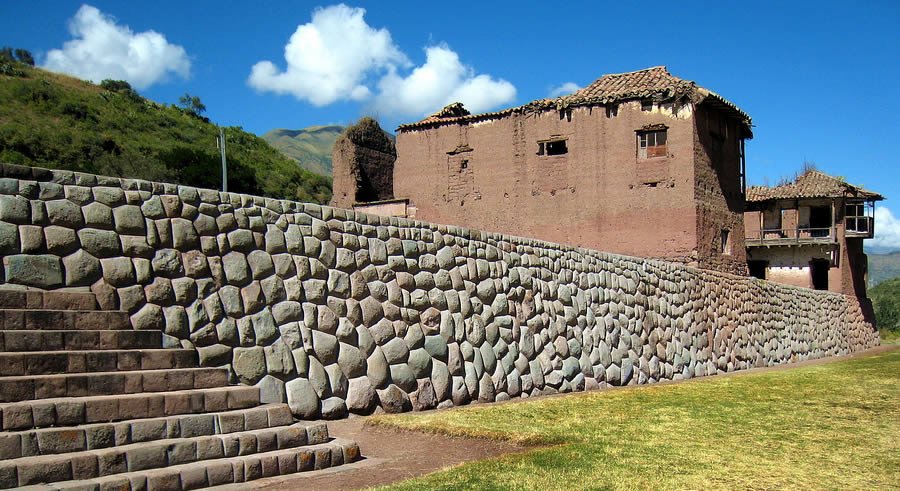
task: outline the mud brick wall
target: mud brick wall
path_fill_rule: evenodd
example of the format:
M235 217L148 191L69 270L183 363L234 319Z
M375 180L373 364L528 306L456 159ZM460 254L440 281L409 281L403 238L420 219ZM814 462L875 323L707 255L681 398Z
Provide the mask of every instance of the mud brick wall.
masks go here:
M128 310L134 329L162 329L186 346L196 346L203 366L230 366L234 380L260 386L266 401L286 400L300 417L340 417L352 412L417 410L605 387L694 377L849 353L876 345L879 337L853 297L792 287L669 263L611 254L449 226L362 214L342 209L157 183L5 165L0 166L0 249L4 287L90 287L104 308Z

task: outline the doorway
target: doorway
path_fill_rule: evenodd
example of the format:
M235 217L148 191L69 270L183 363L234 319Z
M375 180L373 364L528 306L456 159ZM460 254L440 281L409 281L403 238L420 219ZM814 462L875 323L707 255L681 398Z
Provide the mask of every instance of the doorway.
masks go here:
M768 266L768 261L760 260L748 260L748 269L750 276L763 280L767 279L766 278L766 270Z
M830 235L832 224L831 208L828 206L816 206L810 208L810 234L813 237L827 237Z
M810 272L812 285L813 289L820 290L828 290L828 274L830 267L830 261L822 259L813 259L810 263Z

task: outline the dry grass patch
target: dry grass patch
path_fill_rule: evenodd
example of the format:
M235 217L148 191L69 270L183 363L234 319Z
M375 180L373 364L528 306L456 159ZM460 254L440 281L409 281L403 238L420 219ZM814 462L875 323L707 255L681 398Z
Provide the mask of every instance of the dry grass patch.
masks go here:
M464 465L395 485L399 489L764 489L780 488L881 489L900 487L900 349L884 353L815 366L726 377L712 377L679 384L659 385L538 399L515 404L472 406L455 410L375 417L372 424L445 434L506 440L545 446L528 452Z

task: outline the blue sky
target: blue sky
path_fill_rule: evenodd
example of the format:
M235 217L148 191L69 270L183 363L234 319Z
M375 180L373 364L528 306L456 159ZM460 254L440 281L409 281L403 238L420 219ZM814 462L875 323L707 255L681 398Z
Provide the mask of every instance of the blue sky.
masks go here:
M40 64L88 78L126 78L145 96L161 102L175 102L185 91L201 97L215 123L240 126L259 134L273 128L297 128L325 124L349 124L364 114L377 116L388 130L440 108L448 98L460 98L475 110L492 110L546 97L564 84L586 85L601 75L665 64L673 74L696 82L729 98L753 117L755 137L747 146L749 183L774 182L812 160L823 170L900 200L900 160L897 156L900 73L900 2L689 2L655 4L644 2L355 2L344 5L318 2L83 1L0 2L0 30L3 44L31 49ZM900 208L888 200L879 216L880 243L900 246ZM286 46L293 62L285 61Z

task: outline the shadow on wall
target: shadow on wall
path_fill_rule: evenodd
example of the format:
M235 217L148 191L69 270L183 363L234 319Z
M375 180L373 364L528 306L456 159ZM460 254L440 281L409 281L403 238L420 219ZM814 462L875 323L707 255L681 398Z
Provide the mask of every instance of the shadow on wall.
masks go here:
M103 308L128 310L134 329L160 329L197 349L203 366L229 366L234 381L260 386L264 401L287 401L297 416L334 418L381 409L391 412L422 409L692 377L848 353L878 344L878 335L853 297L785 286L663 262L615 255L532 240L403 219L379 217L336 208L157 183L6 165L0 166L0 251L6 283L44 288L91 286Z

